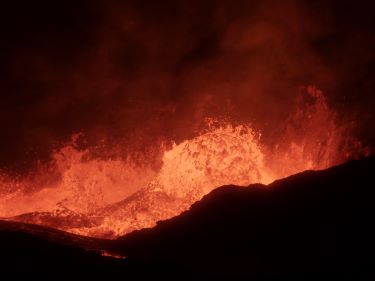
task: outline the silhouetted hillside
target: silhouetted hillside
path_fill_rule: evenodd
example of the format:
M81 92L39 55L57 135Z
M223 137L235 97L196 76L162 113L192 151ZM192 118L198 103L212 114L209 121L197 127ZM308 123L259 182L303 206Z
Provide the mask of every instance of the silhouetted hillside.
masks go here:
M329 278L333 280L373 280L375 276L375 233L373 223L375 212L375 158L371 157L321 171L309 171L275 182L268 186L257 184L249 187L227 186L218 188L193 205L190 210L172 219L161 222L154 228L137 231L113 241L87 238L43 227L11 222L0 222L0 255L2 271L18 276L23 275L42 277L61 276L72 279L78 275L88 277L123 278L138 279L147 277L171 279L200 278L207 276L232 278L249 277L253 280L278 279L284 278L299 280ZM99 255L102 249L128 258L116 259Z
M233 186L225 186L217 189L192 206L190 211L170 220L159 223L157 227L132 233L117 240L115 250L144 265L154 265L156 270L169 274L173 271L214 276L243 276L267 278L280 278L331 277L357 280L361 278L374 277L375 267L375 234L373 223L375 216L375 158L368 158L360 161L355 161L323 171L309 171L277 181L268 186L252 185L248 188Z
M128 269L125 260L102 256L103 249L107 247L108 241L75 235L45 227L16 222L4 221L0 221L0 262L1 273L9 278L9 280L17 280L23 277L36 277L40 280L52 280L62 278L73 281L75 277L95 277L122 274Z

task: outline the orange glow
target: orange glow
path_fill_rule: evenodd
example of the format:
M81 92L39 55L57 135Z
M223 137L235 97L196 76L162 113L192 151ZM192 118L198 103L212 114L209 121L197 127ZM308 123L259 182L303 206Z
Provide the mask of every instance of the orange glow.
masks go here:
M103 251L102 249L101 254L104 257L108 257L118 259L126 259L126 256L118 255L119 254L114 254L104 250Z
M283 177L308 169L323 169L342 162L362 151L360 144L349 136L345 127L337 125L336 115L328 106L322 92L313 87L308 87L299 98L297 109L288 119L282 131L274 142L263 143L261 132L257 132L248 124L240 124L234 125L229 122L220 122L214 119L207 119L207 129L193 138L178 143L167 149L162 147L162 167L157 170L149 165L146 156L143 161L135 161L131 156L103 160L91 156L90 151L77 149L74 144L77 136L72 137L72 143L55 152L50 167L42 169L34 177L27 179L15 179L5 175L0 175L0 217L51 226L74 233L98 237L114 238L137 229L154 226L157 221L178 215L215 188L226 184L247 185L260 182L266 184ZM49 177L54 180L41 180Z

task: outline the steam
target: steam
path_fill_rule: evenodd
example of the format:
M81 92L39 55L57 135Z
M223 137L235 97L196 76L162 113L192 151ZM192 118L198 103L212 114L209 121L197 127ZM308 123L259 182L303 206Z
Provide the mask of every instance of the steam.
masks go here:
M60 7L44 3L45 7L35 3L25 8L30 14L19 13L18 7L10 8L9 16L15 25L3 41L7 48L4 52L0 88L2 93L1 106L2 137L0 141L0 166L3 171L27 173L34 169L38 160L49 162L53 151L68 141L73 133L82 132L87 138L81 149L91 149L104 142L109 148L127 141L132 150L142 151L163 139L180 141L192 137L202 129L202 120L207 117L229 117L239 123L249 123L269 141L273 138L274 126L289 115L300 85L315 84L328 93L328 103L337 109L340 119L350 123L357 117L367 125L358 124L355 133L362 133L362 138L371 140L373 99L367 99L373 91L370 74L365 71L373 58L372 27L361 22L370 16L362 11L374 10L355 4L341 4L336 8L323 1L236 1L236 5L229 1L165 1L161 3L150 3L109 1L103 2L92 1L75 3L73 8L67 3ZM354 36L359 29L360 35Z

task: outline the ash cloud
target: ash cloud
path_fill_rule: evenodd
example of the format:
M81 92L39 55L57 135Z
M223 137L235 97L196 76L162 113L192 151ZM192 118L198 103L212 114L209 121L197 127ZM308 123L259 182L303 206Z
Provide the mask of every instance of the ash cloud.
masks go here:
M25 2L21 5L5 4L1 21L2 44L0 58L0 118L2 133L0 144L0 168L11 170L29 170L34 160L46 160L53 149L65 142L76 132L83 132L89 147L104 141L109 144L127 143L138 149L150 145L161 138L180 140L192 136L205 116L228 117L237 121L251 122L264 131L265 137L271 136L276 125L287 116L301 85L314 84L326 93L331 104L345 121L357 120L356 133L366 144L375 144L374 107L374 46L375 8L371 1L342 2L338 1L249 1L67 1L37 1L32 3Z

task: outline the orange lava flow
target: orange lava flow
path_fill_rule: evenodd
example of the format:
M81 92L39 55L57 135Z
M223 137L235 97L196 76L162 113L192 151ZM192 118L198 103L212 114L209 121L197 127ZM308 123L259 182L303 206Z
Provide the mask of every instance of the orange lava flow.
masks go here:
M313 87L308 87L298 104L298 108L288 119L281 135L274 144L264 144L260 133L247 124L234 125L228 122L219 122L213 119L209 120L205 131L195 137L173 145L170 149L162 149L162 167L156 171L144 161L133 161L131 157L106 160L90 157L90 151L83 151L76 148L73 143L62 148L54 154L52 168L41 171L31 179L15 179L0 173L0 217L20 221L50 226L74 233L96 237L114 238L138 229L155 226L156 222L178 215L215 188L222 185L231 184L246 186L253 183L269 183L277 179L308 169L323 169L347 160L362 149L360 143L349 136L345 127L337 125L336 114L328 107L322 92ZM56 175L55 181L42 180L45 174ZM304 101L307 96L310 102Z

